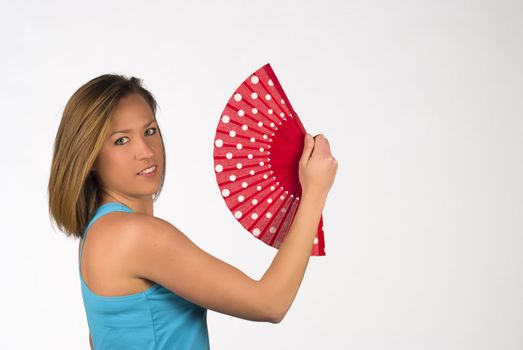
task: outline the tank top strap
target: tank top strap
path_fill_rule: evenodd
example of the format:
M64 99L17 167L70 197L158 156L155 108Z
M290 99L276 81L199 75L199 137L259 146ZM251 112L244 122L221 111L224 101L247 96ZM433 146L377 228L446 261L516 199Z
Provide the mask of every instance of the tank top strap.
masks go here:
M124 212L133 212L135 211L125 205L118 202L108 202L98 207L93 216L89 222L84 232L81 243L80 254L80 261L81 263L82 256L83 246L89 229L94 222L101 217L111 212L117 211ZM79 263L79 270L81 267Z

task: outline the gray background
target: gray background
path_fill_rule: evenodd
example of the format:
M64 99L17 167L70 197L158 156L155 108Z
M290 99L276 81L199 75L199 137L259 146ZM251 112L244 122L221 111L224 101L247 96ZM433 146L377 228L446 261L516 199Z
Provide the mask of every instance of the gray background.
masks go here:
M0 111L3 130L0 140L3 169L1 176L0 313L2 349L88 349L88 330L80 290L76 241L52 229L47 212L47 186L53 141L66 101L79 86L102 73L119 73L141 77L160 103L158 119L165 137L168 164L165 188L155 207L155 214L173 223L206 251L259 279L277 252L248 235L226 207L217 186L212 163L213 139L221 112L236 87L255 70L269 61L309 133L325 133L341 166L324 211L327 257L312 259L297 297L282 324L255 323L209 311L208 322L212 349L523 349L523 238L523 68L523 6L521 1L260 1L196 2L92 1L28 1L15 3L2 0L0 7Z

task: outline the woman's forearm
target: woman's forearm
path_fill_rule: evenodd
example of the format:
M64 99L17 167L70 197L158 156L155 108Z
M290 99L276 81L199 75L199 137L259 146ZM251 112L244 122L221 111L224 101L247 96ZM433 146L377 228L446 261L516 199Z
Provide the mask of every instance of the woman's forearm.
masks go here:
M293 302L303 278L311 253L319 222L326 198L326 194L314 193L309 193L302 196L300 203L292 224L288 233L266 273L260 279L267 306L277 322L281 321Z

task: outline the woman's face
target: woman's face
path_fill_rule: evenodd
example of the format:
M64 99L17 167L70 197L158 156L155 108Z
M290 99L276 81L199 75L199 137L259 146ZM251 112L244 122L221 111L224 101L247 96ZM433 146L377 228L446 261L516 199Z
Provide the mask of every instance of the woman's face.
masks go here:
M105 192L114 196L120 197L149 200L152 198L152 194L158 191L160 187L163 168L163 155L162 140L152 111L143 97L137 94L131 94L121 100L110 123L109 130L103 145L93 167L100 183ZM153 165L157 167L152 176L140 175L139 172Z

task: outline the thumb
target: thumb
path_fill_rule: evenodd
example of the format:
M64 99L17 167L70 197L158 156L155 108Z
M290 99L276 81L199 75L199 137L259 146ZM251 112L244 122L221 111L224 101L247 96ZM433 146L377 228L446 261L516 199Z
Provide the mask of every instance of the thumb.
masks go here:
M300 159L300 163L303 167L304 166L306 165L310 157L314 147L314 141L313 136L307 133L305 136L303 152L301 157Z

